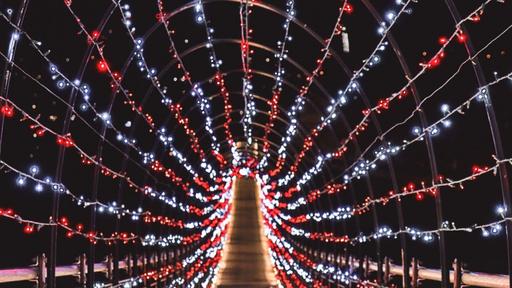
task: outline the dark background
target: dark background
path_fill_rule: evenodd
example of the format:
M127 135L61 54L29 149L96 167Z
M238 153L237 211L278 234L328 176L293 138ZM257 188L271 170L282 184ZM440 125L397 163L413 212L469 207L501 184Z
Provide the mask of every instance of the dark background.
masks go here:
M92 102L99 111L107 111L112 100L112 117L115 126L137 139L139 147L160 154L163 150L141 121L123 102L124 98L111 92L108 77L96 71L97 51L86 57L87 41L62 1L34 1L30 2L22 27L33 38L43 43L41 47L65 75L73 80L85 60L83 81L92 87ZM454 115L452 126L432 139L439 173L456 180L470 174L472 165L493 165L494 148L484 105L473 103L464 115ZM105 54L113 70L124 71L123 86L134 93L134 100L155 117L155 123L173 130L175 146L189 156L190 163L200 161L192 152L186 136L160 102L160 97L134 64L128 62L133 45L121 22L119 12L116 8L101 33ZM206 148L209 144L200 112L189 92L188 84L179 80L183 75L172 60L165 30L159 26L151 33L146 33L156 25L157 1L125 1L131 5L136 34L145 38L144 53L149 66L157 68L162 85L168 87L170 96L181 103ZM412 14L401 16L392 32L413 75L420 70L419 63L428 61L439 48L438 37L454 32L454 22L443 0L413 3ZM498 177L487 175L465 185L465 189L442 189L444 219L462 227L496 221L495 208L502 200ZM20 122L19 114L3 123L1 159L25 172L36 162L40 167L40 177L55 177L59 147L52 136L34 138L26 122ZM468 270L493 273L507 273L506 257L507 252L504 234L484 239L479 230L472 233L450 233L447 237L448 260L461 259ZM67 106L14 68L7 97L57 132L62 130ZM31 264L34 256L49 251L49 228L31 235L24 235L23 226L6 219L0 219L0 268L24 267ZM378 24L361 1L353 1L355 13L342 17L350 37L350 53L343 53L340 36L334 39L332 47L350 71L358 69L380 38L376 31ZM39 193L33 190L33 182L18 188L14 173L0 173L0 207L14 208L21 216L46 222L52 211L52 192L48 189ZM306 132L316 125L332 97L345 86L349 77L339 64L331 58L326 61L319 83L328 91L327 96L314 84L311 88L304 113L299 117ZM156 186L179 199L184 198L166 179L150 177L139 165L140 157L115 140L115 134L109 130L106 138L113 144L103 143L103 162L114 170L125 169L134 182ZM405 85L406 80L395 55L390 47L381 55L382 62L359 82L372 105ZM239 43L216 43L214 47L222 65L234 110L232 130L237 140L243 138L240 110L244 108L241 92L242 75ZM472 66L467 63L455 79L426 103L424 110L430 124L443 116L439 108L444 102L454 108L477 92L478 86ZM479 22L466 25L475 49L479 50L511 24L512 7L510 1L492 1ZM392 158L399 186L432 180L425 143L419 142ZM297 18L324 39L328 37L335 22L340 1L300 1L296 3ZM176 218L185 217L135 193L118 180L100 176L97 185L99 199L104 202L117 201L119 196L128 208L141 206L161 214L166 213ZM204 5L209 26L215 29L214 39L240 39L239 3L216 1ZM13 62L51 89L65 101L71 101L72 93L69 89L58 90L50 75L48 65L22 36ZM253 32L251 40L274 50L284 34L282 16L255 6L249 22ZM464 46L455 42L446 49L446 58L441 65L416 81L421 98L427 96L446 80L468 56ZM349 131L339 119L317 139L318 149L331 152L361 119L364 102L355 93L342 111L350 126ZM78 154L72 149L67 149L63 164L62 182L73 192L88 197L94 188L92 167L82 165ZM309 71L313 70L321 48L320 43L293 22L289 30L293 40L287 44L288 57ZM178 51L182 53L205 42L204 26L195 22L192 8L175 15L170 21ZM511 33L507 33L480 55L479 60L487 81L494 80L493 72L503 75L511 71ZM512 157L510 81L504 81L490 90L506 156ZM406 225L426 230L436 229L434 198L427 196L422 202L408 196L402 200ZM273 75L277 63L272 52L254 48L252 60L254 94L270 100L274 80L260 75L259 70ZM215 71L209 66L208 51L204 46L185 55L184 60L194 82L204 81L206 95L217 95L217 89L210 80ZM108 14L111 1L75 1L72 7L89 31L93 31ZM329 207L361 202L368 194L367 181L354 181L355 200L348 191L322 198L313 209L328 211ZM70 130L76 143L91 155L97 154L100 137L78 117L71 123ZM67 240L61 230L58 245L58 265L71 264L79 254L87 251L88 243L78 237ZM428 267L439 267L438 240L428 244L418 241L407 241L411 256L417 257ZM411 96L377 117L384 131L408 115L415 105ZM310 189L321 187L331 175L338 176L358 155L352 145L345 161L335 161L311 182ZM385 195L391 188L389 168L382 162L369 178L376 196ZM68 217L72 223L89 223L89 209L79 208L66 197L61 197L59 213ZM333 231L337 234L357 235L355 218L345 224L329 223L305 229ZM387 140L397 144L412 137L411 128L420 125L419 117L415 118L388 135ZM398 226L394 204L377 207L379 223L396 230ZM284 62L286 81L297 87L303 85L306 76L290 62ZM141 225L123 217L120 230L143 234L148 231L162 232L158 226ZM382 240L382 253L399 262L400 248L398 239ZM5 20L0 19L0 49L5 55L12 30ZM97 230L108 234L115 229L114 216L98 215ZM482 1L454 0L463 17L480 5ZM284 87L280 103L286 111L296 97L293 87ZM374 231L371 213L358 217L364 235ZM381 16L396 6L394 1L371 1ZM363 150L378 134L371 124L369 130L358 139ZM95 129L100 131L102 125L90 110L79 114ZM212 115L223 113L222 97L212 97ZM1 0L0 11L12 8L16 12L21 1ZM339 253L345 246L311 243L306 244ZM176 9L190 1L164 1L167 12ZM215 118L216 135L223 140L223 115ZM101 260L113 248L97 244L97 261ZM360 253L375 255L374 244L361 245ZM306 157L304 169L315 163L315 147ZM260 113L254 119L255 123L266 124L268 117ZM288 127L282 122L276 122L276 130L283 135ZM269 107L264 101L256 100L257 109L268 111ZM283 10L286 1L264 1ZM262 138L264 126L255 126L253 134ZM291 142L296 149L302 148L302 136ZM280 135L271 135L270 140L280 145ZM228 145L223 141L222 150L228 154ZM133 122L131 129L123 126L128 120ZM164 157L166 165L178 165ZM126 151L130 162L120 151ZM189 175L178 169L178 175ZM79 96L75 108L81 104ZM348 247L355 252L360 248Z

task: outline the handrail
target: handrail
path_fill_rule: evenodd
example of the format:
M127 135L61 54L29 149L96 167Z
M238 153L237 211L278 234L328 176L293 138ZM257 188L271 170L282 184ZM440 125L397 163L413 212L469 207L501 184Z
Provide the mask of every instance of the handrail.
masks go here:
M348 269L353 272L357 269L362 271L360 276L369 281L369 273L383 271L384 284L388 284L391 277L396 276L403 277L404 270L402 265L392 264L390 258L385 257L381 269L377 262L369 260L369 258L359 259L344 253L336 256L334 254L305 249L304 252L321 263L327 263ZM459 288L465 286L473 286L489 288L510 288L509 283L509 275L484 273L467 271L462 269L460 261L455 259L453 263L453 269L449 271L449 282L453 283L453 287ZM413 258L410 264L409 275L412 282L412 287L418 287L419 281L426 280L441 282L442 278L441 269L436 269L418 266L418 260ZM332 284L333 280L328 277L319 277ZM367 283L369 286L373 283Z
M38 257L35 265L29 267L25 267L9 269L0 269L0 283L7 283L25 281L32 281L45 282L46 274L46 257L42 255ZM80 260L79 262L68 265L57 266L55 270L55 276L58 277L74 276L79 278L84 277L87 273L87 266L85 260ZM144 267L147 265L155 265L159 263L155 254L145 261L144 256L138 257L136 266L133 259L129 257L124 260L119 261L119 269L124 270L130 270L133 266ZM108 254L106 260L94 264L94 273L106 273L107 275L111 274L113 269L112 256ZM44 287L44 283L43 285L39 285L36 287ZM166 260L170 260L168 257Z
M461 281L463 285L493 288L509 288L509 275L493 274L489 274L487 273L462 271ZM424 280L441 281L441 270L422 267L418 267L418 276L419 280ZM391 275L399 276L403 276L403 269L401 265L389 264ZM369 261L369 271L377 271L378 267L376 262ZM454 270L450 270L449 273L450 283L454 283L455 275ZM354 266L359 268L359 262L355 260ZM410 276L413 277L413 272L411 268Z

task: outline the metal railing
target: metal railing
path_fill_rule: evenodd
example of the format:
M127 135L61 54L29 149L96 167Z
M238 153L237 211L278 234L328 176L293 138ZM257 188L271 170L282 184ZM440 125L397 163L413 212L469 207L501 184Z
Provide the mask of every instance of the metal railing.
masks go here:
M363 279L371 279L371 273L383 270L382 283L374 283L376 287L383 286L387 287L390 284L393 277L404 277L403 273L404 269L402 265L392 264L391 259L385 256L380 269L378 263L370 260L367 256L363 259L358 259L347 254L336 257L332 254L328 254L316 251L307 252L311 257L315 258L320 262L334 264L354 272L359 269L361 275L358 275ZM471 272L462 269L461 262L455 259L452 265L452 270L449 270L449 281L455 288L459 288L463 286L471 286L493 288L509 288L509 276L500 274L491 274L479 272ZM420 281L425 280L440 282L442 281L442 273L441 269L433 269L420 266L417 259L413 258L409 268L409 276L411 280L411 287L415 288L419 287ZM328 277L318 275L324 282L327 287L347 287ZM367 284L372 286L372 283Z
M119 261L117 269L126 271L129 278L116 284L120 284L133 280L129 277L136 277L134 271L135 267L144 274L150 268L159 268L170 264L175 260L173 252L162 251L161 253L144 254L135 258L129 254L124 259ZM37 257L34 265L28 267L9 269L0 269L0 283L8 283L24 281L31 281L36 282L36 288L45 288L47 283L47 259L44 254ZM78 282L82 285L86 284L88 269L86 254L81 254L76 263L55 267L55 277L76 277ZM113 255L108 255L104 261L94 264L94 273L104 273L109 282L105 287L118 287L113 285L114 261ZM148 283L148 281L144 280L144 287L152 287L162 282L165 282L169 279L164 278ZM177 256L181 253L177 253Z
M337 256L316 251L305 251L313 258L321 262L337 265L354 272L359 269L361 279L371 279L372 273L383 271L382 279L383 283L375 283L375 286L386 286L391 283L392 277L403 277L404 266L393 264L389 258L385 257L380 268L378 263L370 260L367 256L363 259L357 259L347 254ZM464 285L493 288L509 288L509 275L492 274L466 271L462 269L460 261L454 260L453 269L449 271L449 280L454 288L458 288ZM44 254L37 257L36 262L33 266L21 268L0 270L0 283L7 283L23 281L35 281L38 288L46 288L46 258ZM143 273L150 267L158 267L171 264L175 260L173 252L163 252L161 253L144 254L135 258L130 255L119 262L118 270L125 270L128 277L134 276L134 266ZM442 278L441 270L421 267L418 260L413 258L409 269L412 288L418 288L421 280L428 280L440 282ZM85 253L74 264L56 267L56 277L64 277L69 276L78 278L78 282L82 285L86 284L87 264ZM105 273L108 280L112 283L114 264L113 257L109 254L104 261L94 264L94 273ZM314 277L322 280L327 287L347 287L323 274L312 273ZM164 278L154 282L144 282L143 287L152 287L168 280Z

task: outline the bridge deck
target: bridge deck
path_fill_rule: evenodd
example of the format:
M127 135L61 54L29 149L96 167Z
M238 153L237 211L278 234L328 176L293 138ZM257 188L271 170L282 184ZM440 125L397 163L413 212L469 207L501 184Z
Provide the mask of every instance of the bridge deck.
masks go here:
M228 237L217 281L216 282L216 287L273 287L277 284L269 257L265 237L263 233L261 216L259 210L259 203L258 199L259 187L255 180L249 179L236 179L233 186L234 195L232 220L229 224Z

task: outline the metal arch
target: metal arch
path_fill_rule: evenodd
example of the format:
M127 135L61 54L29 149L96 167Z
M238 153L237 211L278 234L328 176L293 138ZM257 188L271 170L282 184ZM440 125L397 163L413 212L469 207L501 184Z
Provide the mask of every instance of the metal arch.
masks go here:
M440 262L442 273L442 279L441 283L443 288L447 288L449 285L449 269L446 255L445 232L439 232L439 240L440 244L439 246ZM391 31L387 34L387 38L390 43L403 71L407 77L412 77L409 67ZM438 173L434 147L430 134L425 135L425 141L431 173L435 180ZM443 220L441 193L441 189L435 198L436 216L438 228L441 228ZM378 21L380 20L380 16L373 5L367 0L362 0L363 3L374 18ZM416 106L420 102L421 97L415 83L411 83L410 87ZM428 125L425 113L423 111L419 111L420 122L423 129L428 126Z
M275 76L269 73L267 73L257 70L253 70L253 74L261 75L262 76L271 78L275 80ZM313 102L308 97L306 100L313 108L318 114L320 110L316 105L317 104ZM324 94L328 99L331 99L327 91L323 87L319 86L319 88ZM152 85L147 91L143 99L143 103L145 100L153 90ZM286 80L285 84L289 84L289 87L295 91L298 91L298 88L291 83ZM170 67L174 64L170 63L158 74L160 75L167 71L169 67ZM191 107L186 113L186 114L190 113L193 109L199 108L195 102ZM236 72L240 71L239 69L235 69L224 72L225 75ZM204 83L209 81L214 78L213 76L206 79L196 82L199 83ZM329 128L333 134L337 134L330 125ZM302 125L298 125L301 129L301 131L305 131ZM282 111L286 111L280 105L279 108ZM203 43L202 46L206 45L206 43ZM263 100L267 98L261 97ZM305 71L303 67L300 68ZM287 122L287 125L291 124ZM173 126L176 127L176 124ZM305 132L302 134L305 135ZM174 131L174 127L172 131ZM219 95L218 94L213 95ZM317 84L320 85L322 84ZM134 120L137 121L139 120ZM350 128L345 128L348 129Z
M258 109L256 109L256 113L265 115L269 116L269 114L267 111L263 111ZM271 128L271 132L281 138L284 136L275 130L276 129ZM221 117L225 116L226 112L222 112L212 118L214 120ZM264 129L265 125L260 123L255 122L253 125ZM290 124L287 121L279 117L277 119L282 122L286 124ZM213 128L214 132L222 127L222 125L219 125ZM236 113L242 111L241 109L234 109L231 113ZM315 143L314 147L316 151L320 151L319 147ZM274 141L266 140L270 142L268 143L275 144L277 147L277 143L272 142ZM293 148L293 151L297 152L297 150ZM293 155L289 154L287 155L291 156ZM303 131L303 129L300 130Z
M150 89L149 88L147 92L151 91L153 89L151 86ZM307 71L303 71L304 74L308 74L308 72ZM338 135L336 133L333 134ZM371 189L370 187L369 189Z
M337 54L335 51L331 51L332 54L338 63L343 69L347 75L350 75L350 71L346 65L342 62L340 56L339 58ZM190 7L182 9L178 9L173 12L171 14L170 13L166 19L169 19L178 13L182 11L192 7L191 5ZM369 191L373 194L373 192L371 192L373 189L370 182L368 177L367 182ZM347 128L347 130L349 130L347 122L343 114L341 114L344 121ZM149 32L149 35L154 31L153 27L152 27L145 36L146 38ZM303 73L303 74L307 75L310 73L302 69ZM309 29L308 33L313 36L314 32L310 30ZM316 38L319 42L323 44L323 40ZM374 209L372 209L372 213L376 216ZM376 230L377 228L377 221L374 226ZM151 86L150 89L146 92L148 93L152 90ZM377 255L379 255L379 250L381 249L377 249ZM380 256L378 256L378 261L380 264ZM304 25L300 25L299 27L304 28ZM337 133L333 134L338 138ZM356 146L359 147L358 143L356 143ZM315 78L315 85L316 83L317 82ZM184 51L188 53L188 50ZM328 99L332 99L329 96ZM332 129L330 124L329 127ZM280 15L284 15L286 14L282 14ZM218 40L219 39L215 40L218 41ZM289 59L286 60L289 61ZM219 0L222 1L224 0ZM155 24L158 25L160 24ZM359 148L357 149L360 150Z
M260 125L262 124L257 123Z
M317 41L321 45L319 46L325 47L324 40L323 38L296 17L292 17L291 20L295 25L304 31ZM284 11L272 5L260 2L253 2L252 5L272 12L281 16L286 19L289 15ZM170 12L166 15L165 20L168 20L177 15L189 9L193 8L196 4L192 1L179 7ZM337 52L331 48L329 48L329 53L336 61L345 71L350 72L349 68L345 65L342 59ZM239 4L239 0L202 0L202 3L205 4L217 2L230 2L234 3ZM157 23L149 29L148 29L146 34L144 35L144 39L155 31L161 23Z
M294 16L291 21L301 29L304 30L320 44L320 46L324 47L324 40L317 34L303 23L296 18ZM196 4L192 2L189 2L174 10L167 14L165 20L168 20L180 13L186 10L193 8ZM284 17L288 17L287 13L273 6L267 4L259 3L252 3L256 6L273 12ZM330 55L336 60L336 62L340 65L347 75L350 75L351 71L345 64L340 57L336 51L329 48ZM153 25L150 29L148 29L143 38L145 39L151 35L162 23L158 22ZM224 1L229 2L238 3L238 0L208 0L201 2L204 4L216 2L220 2ZM304 74L307 75L310 73L306 71Z
M297 19L293 18L292 20L296 25L300 27L304 30L314 38L323 46L323 41L320 36L310 29ZM168 14L166 19L170 19L172 17L190 8L195 7L191 2L185 5L178 9L174 10ZM269 5L258 3L257 7L258 6L264 8L278 14L282 16L288 15L283 11ZM341 59L338 54L334 50L330 49L331 53L339 64L343 67L345 71L348 68L343 63ZM146 33L143 38L145 39L155 31L161 23L155 23ZM202 2L205 3L221 1L237 2L234 0L208 0ZM307 71L303 70L303 74L309 74ZM153 89L151 86L148 92L152 91ZM133 49L131 55L133 55ZM133 57L129 57L130 59ZM146 99L146 97L143 98Z
M51 226L51 244L50 249L48 273L48 288L56 288L56 283L55 272L57 252L57 226ZM70 126L70 121L72 114L73 103L75 102L78 91L72 88L69 100L70 105L67 109L64 121L64 126L62 131L62 135L68 133ZM86 68L93 50L93 46L89 45L84 54L78 74L78 79L82 80ZM56 181L60 181L64 167L65 161L64 163L65 150L63 147L59 147L59 152L57 162ZM110 19L110 18L114 11L114 5L111 4L98 25L98 31L102 31ZM56 192L53 197L52 212L52 216L54 219L58 219L59 204L60 197ZM94 262L95 247L90 244L89 256L87 265L89 271L94 270ZM92 288L94 281L94 273L87 273L88 282L87 287ZM95 216L94 208L91 208L90 214L91 220L91 229L95 230ZM97 182L93 183L92 201L96 201L97 193ZM96 165L95 174L97 169Z
M192 53L198 50L206 47L207 42L203 42L196 45L186 50L179 54L182 59ZM314 81L315 86L326 96L327 100L333 100L326 88L316 79ZM305 75L309 75L309 72L297 62L292 59L291 57L287 57L286 61L287 61L293 65ZM255 42L250 42L250 46L256 47L271 53L275 53L278 52L269 47ZM240 44L240 39L215 39L211 41L218 44L221 43L227 43ZM173 59L160 71L158 75L162 75L168 71L171 67L175 65L177 60ZM146 92L144 99L150 95L154 89L151 85ZM320 109L316 107L316 103L311 102L309 98L306 98L308 103L312 105L316 109L314 110L320 111ZM214 78L212 77L202 81L198 81L195 83L204 83ZM270 75L270 73L260 74L264 76ZM230 70L229 72L237 71L236 69L234 70ZM298 89L296 88L293 90L298 91ZM224 72L223 74L225 75L228 73ZM275 80L274 76L271 77ZM195 103L194 106L198 106Z
M262 124L257 123L260 125ZM152 89L152 88L151 87L151 89ZM282 109L281 108L281 110L282 110Z
M94 45L89 45L83 58L78 74L76 78L81 80L83 78L86 68L90 62L89 59L94 49ZM115 11L116 6L113 2L101 20L97 30L101 33ZM93 174L92 201L96 201L99 182L99 174L100 170L98 166L96 166ZM104 125L100 133L102 137L98 142L96 154L101 156L104 143L103 137L105 137L107 130ZM95 246L91 244L88 259L88 270L93 270L95 255ZM115 247L114 270L114 275L118 274L118 271L119 256L117 247L118 243L116 241ZM57 175L61 175L64 165L64 154L59 151L58 166L58 170ZM49 265L49 288L55 280L54 261L53 265ZM91 229L95 229L95 223L96 213L93 208L91 208L90 215L91 219L90 223ZM88 273L87 287L92 287L94 283L95 273ZM111 101L108 108L110 112L112 108L118 92L113 92L111 95ZM77 89L71 89L70 102L74 101L78 92ZM150 172L146 170L145 178L152 176L153 180L159 183L158 179L153 176ZM66 115L65 122L69 123L69 121L71 114L68 107L68 111ZM127 69L131 60L127 62L122 70L123 76ZM127 157L128 153L124 155L120 156L124 159L123 164L127 163L129 157ZM119 219L116 219L116 232L119 228ZM121 196L121 189L118 189L118 200ZM114 282L118 281L118 275L114 277ZM124 181L119 181L120 187ZM56 205L58 208L58 198ZM51 268L53 271L53 278L52 275ZM49 260L51 259L52 255L50 255ZM72 103L69 107L73 107ZM53 231L52 232L52 236L54 236ZM56 244L56 237L55 239L55 246Z
M101 154L101 151L100 151L102 147L101 143L100 145L99 143L98 149ZM102 134L104 134L106 130L104 127ZM96 188L98 184L96 180L95 182L95 186ZM92 221L90 222L94 223L94 221ZM96 175L98 174L96 173L95 173ZM110 108L112 107L111 105ZM93 225L95 224L91 224Z
M275 76L271 75L271 74L260 71L254 70L255 74L265 75L265 76L274 78ZM131 130L134 130L138 121L138 117L135 116L135 125L133 125ZM291 88L297 91L299 89L290 83L286 81L286 83L290 84ZM144 103L149 95L150 92L147 92L145 97L143 99L142 103ZM199 107L197 105L193 105L192 108L187 111L187 115L192 109ZM281 121L282 119L287 126L291 123L285 121L283 118L279 117ZM154 90L153 86L150 86L148 90ZM304 128L300 125L300 129L304 132ZM258 98L262 99L266 99L264 97L258 96ZM204 80L201 82L205 82L212 78L208 78L210 79ZM279 107L281 111L285 110L281 107ZM318 110L313 104L312 106L318 111ZM164 68L160 74L164 72L165 70ZM231 73L234 71L229 71L226 73ZM129 61L133 60L130 57L128 61ZM172 129L173 132L176 127L175 123L175 128ZM218 94L214 94L214 96L218 96ZM168 68L171 65L167 65ZM133 135L133 132L130 134ZM268 116L268 112L266 115ZM216 115L216 117L214 119L218 117ZM167 120L164 122L168 122ZM309 103L309 98L308 101ZM223 115L225 114L220 114Z
M485 106L487 117L496 156L500 160L505 157L504 152L501 135L500 134L499 127L491 97L488 97ZM511 193L508 172L506 166L500 163L498 167L502 197L505 207L512 207ZM506 227L507 249L507 260L509 280L509 286L512 286L512 223L507 222ZM488 83L484 75L483 69L478 58L473 59L473 70L479 86L480 87L486 86ZM468 37L464 44L469 57L473 57L475 54L475 50L469 32L465 27L465 22L458 26ZM454 21L458 24L461 20L461 17L457 7L453 0L444 0L445 3ZM511 209L506 209L505 213L505 217L511 217L512 213Z
M332 179L333 175L332 171L329 166L327 170L328 176L326 176L330 179ZM278 119L279 120L283 122L287 125L291 124L279 116ZM283 136L273 129L271 129L272 133L278 135L281 139ZM221 117L225 116L225 112L214 117L214 120ZM263 113L268 116L268 112L259 110L257 108L257 112L262 113ZM259 123L253 123L253 125L263 127L265 126ZM301 126L298 126L301 132L304 133L305 129ZM315 142L314 146L317 152L320 151L320 150ZM218 93L211 96L210 96L212 99L220 95ZM325 180L326 175L322 174L323 181L326 182L326 178ZM278 145L273 142L269 140L268 139L273 146L277 146ZM235 113L240 111L242 110L236 110L231 113ZM263 140L261 137L255 137L256 139ZM220 126L217 126L214 130L214 131L220 128ZM228 143L225 141L222 141L218 144L224 143ZM270 77L274 77L274 76L266 73L266 75L270 75ZM292 88L296 90L297 90L297 88L293 86ZM200 139L204 138L204 134L203 134ZM308 207L308 212L309 210L313 207ZM196 108L198 106L194 106L192 109ZM320 209L316 207L315 207L312 209ZM296 155L297 152L294 148L294 150ZM229 71L226 73L230 73L233 71ZM187 113L191 112L191 110L190 109ZM290 156L291 155L287 152L288 156ZM256 96L258 96L264 99L264 98L258 95ZM306 164L302 164L303 167ZM315 223L317 225L321 225L316 223ZM237 93L235 92L230 92L233 93ZM283 110L281 107L279 108ZM332 127L329 128L332 129ZM278 153L273 153L276 154Z
M322 179L325 183L326 181L326 177L331 179L333 174L330 168L330 167L326 170L328 175L322 174ZM311 211L311 209L316 210L320 210L320 206L319 204L312 207L311 206L306 207L307 211ZM282 137L282 135L278 133L278 132L271 128L272 133L273 133L281 137ZM259 127L263 128L265 127L263 124L259 123L252 123ZM272 141L268 140L267 141L273 146L278 146L277 144ZM315 142L313 147L318 151L316 152L320 151L317 144ZM222 128L222 124L214 128L213 127L214 131L218 129ZM316 225L317 228L320 223L310 223L311 226ZM291 150L297 154L297 150L293 146ZM260 137L254 137L260 141L264 140ZM226 142L225 138L224 140L219 143L226 143ZM292 155L288 152L286 152L288 156ZM277 155L278 153L274 151L272 152ZM303 163L300 165L303 166L307 164ZM216 117L221 117L224 115L220 115ZM236 113L236 111L233 111L233 113ZM267 114L269 113L267 112L263 112ZM241 111L242 110L237 110L237 111Z
M192 47L182 53L183 57L186 57L190 53L201 48L206 45L206 42ZM285 60L291 63L304 74L309 74L309 72L291 58L289 57ZM333 99L329 94L319 81L318 82L315 78L314 83L327 98L329 100ZM224 43L222 42L240 44L240 40L234 39L216 39L214 42ZM273 50L264 45L252 42L251 46L263 49L270 52L274 53L277 52ZM343 113L340 113L343 123L348 132L350 131L350 127ZM316 103L310 101L310 98L306 98L308 103L313 103L312 105L317 112L321 110L317 108ZM360 147L356 139L354 142L357 148L356 150L360 152ZM171 63L162 70L162 73L168 69L172 65ZM333 133L337 138L337 133L333 131L332 125L328 125ZM369 190L371 191L374 189L369 186ZM375 227L376 229L378 225L376 223ZM203 83L202 81L197 83ZM301 127L303 125L297 125ZM373 195L373 192L370 193Z
M338 64L341 66L347 75L350 75L351 72L341 59L336 52L337 51L330 51ZM373 189L368 179L367 181L368 186L370 194ZM307 32L311 35L317 35L312 31L308 29L307 28ZM322 39L318 37L319 38L314 38L316 39L322 44L323 44L323 40ZM175 15L175 14L171 13L167 19L168 19ZM280 11L282 16L286 16L285 12ZM215 1L224 1L222 0L211 0L212 2ZM297 19L293 18L295 24L298 24L295 20ZM374 216L377 214L375 212L372 208ZM304 25L299 25L299 27L304 28ZM377 254L379 254L379 247L377 250ZM378 256L379 260L378 262L380 263L380 256ZM228 1L237 1L235 0L225 0ZM380 278L380 272L377 277ZM337 137L337 133L333 134ZM274 10L270 9L275 12L276 10L275 8ZM359 144L356 144L357 147L359 147ZM378 228L377 227L375 223L375 228ZM184 10L188 8L183 9ZM381 267L381 265L378 266Z
M206 43L201 44L203 45L199 44L181 53L185 58L188 53L201 48L196 46L205 46ZM240 41L236 39L213 39L214 43L217 42L224 42L222 41L240 44ZM368 188L371 198L373 194L373 189L371 184L369 178L367 178ZM348 123L344 117L344 113L341 113L345 126L348 131L350 130ZM258 48L263 48L261 47L268 48L263 45L255 45L255 43L250 44ZM373 207L372 209L372 213L375 219L378 217ZM374 226L376 230L378 226L378 220L374 220ZM298 68L305 74L309 74L309 72L302 68L302 69ZM288 56L287 60L291 63L295 64L300 67L297 62L291 62ZM380 252L377 252L377 259L380 264L380 255L379 257ZM348 76L350 75L345 66L343 67ZM170 67L171 63L162 70L162 72L167 70L167 67ZM354 143L358 148L359 151L359 143ZM315 78L315 84L317 84L317 80ZM323 91L324 93L328 94L324 89ZM271 53L274 50L269 49ZM337 136L337 132L333 134ZM318 87L322 90L321 86ZM152 90L151 86L149 90ZM328 99L333 99L329 97ZM381 249L377 249L378 251ZM331 127L331 125L328 126ZM379 242L381 241L376 241Z
M313 205L310 205L306 207L306 209L309 213L312 209L315 213L316 212L321 209L317 207L318 205L313 206L315 207L310 207ZM268 140L272 147L278 147L278 144L277 144L272 141ZM332 177L332 173L331 168L327 169L328 177ZM259 123L254 123L255 125L260 127L262 128L266 127L263 124ZM219 126L213 127L214 131L222 128L222 125L217 125ZM311 226L316 225L317 229L320 224L318 223L310 223ZM253 138L263 141L263 138L256 136ZM226 138L219 143L220 144L227 143ZM280 134L276 131L271 131L274 133L279 136L283 136ZM277 155L278 153L273 149L271 149L272 153ZM292 151L296 153L297 153L296 149L292 147ZM286 151L287 155L290 156L290 152ZM314 146L318 151L318 148L316 144ZM323 179L325 182L325 176L327 175L322 175L324 179ZM273 129L271 128L271 130L275 130ZM301 165L305 165L304 163Z
M299 128L302 134L302 138L304 138L305 133L305 129L302 125L298 125ZM329 128L333 134L337 136L336 132L333 129L331 125L329 125ZM275 76L271 74L267 73L261 75L265 75L274 79ZM317 105L312 104L311 106L318 112L320 110L315 106ZM290 84L290 88L295 89L293 90L298 91L298 88ZM285 121L284 118L279 117L280 120L281 118L288 127L290 123ZM327 170L329 171L330 179L332 179L332 172L330 168ZM192 111L190 110L197 108L197 105L194 105L192 109L189 109L188 113ZM225 72L227 73L231 73L234 71L240 71L238 70L232 70ZM220 94L217 94L219 93L212 95L212 99ZM254 74L258 74L255 72L261 72L258 70L253 70ZM199 83L203 83L207 81L209 79L198 82ZM310 103L311 99L307 98L306 102ZM284 111L284 110L280 105L279 108L280 110ZM267 117L270 114L266 113ZM317 147L317 152L320 151ZM317 146L316 142L314 146ZM336 140L339 141L339 138ZM266 98L260 97L264 99Z

